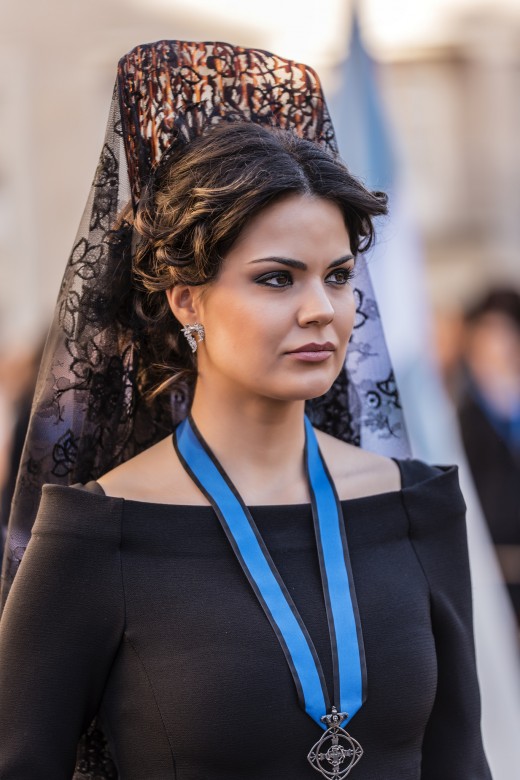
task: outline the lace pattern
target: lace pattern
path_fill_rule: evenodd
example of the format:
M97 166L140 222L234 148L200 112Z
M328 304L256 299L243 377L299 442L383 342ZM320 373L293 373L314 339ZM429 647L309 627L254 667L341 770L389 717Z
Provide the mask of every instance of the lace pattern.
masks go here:
M178 41L161 41L151 46L140 46L120 61L118 72L127 159L134 202L138 201L142 185L147 179L152 168L181 133L189 141L215 123L225 119L250 121L291 128L304 137L326 145L337 152L334 134L317 75L309 66L287 61L268 52L234 46L222 42L186 44Z

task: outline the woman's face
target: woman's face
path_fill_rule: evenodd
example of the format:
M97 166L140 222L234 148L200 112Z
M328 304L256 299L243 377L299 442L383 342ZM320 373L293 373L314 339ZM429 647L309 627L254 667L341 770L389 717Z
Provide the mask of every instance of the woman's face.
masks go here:
M304 400L320 396L329 389L342 367L355 316L353 289L349 283L354 264L347 231L340 208L330 201L303 195L290 195L264 209L249 222L224 260L218 278L202 288L191 288L197 320L205 326L205 340L197 352L199 381L207 381L214 387L218 381L223 390L280 400Z

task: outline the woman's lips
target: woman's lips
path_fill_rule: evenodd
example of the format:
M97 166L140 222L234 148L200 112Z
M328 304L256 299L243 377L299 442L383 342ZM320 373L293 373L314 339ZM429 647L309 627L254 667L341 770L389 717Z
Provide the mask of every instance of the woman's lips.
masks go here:
M333 353L333 350L322 350L318 351L303 351L285 353L290 357L307 362L322 362L330 358Z
M332 354L335 349L334 345L328 342L325 344L308 344L298 348L299 349L286 353L286 354L294 358L308 362L321 362L327 360Z

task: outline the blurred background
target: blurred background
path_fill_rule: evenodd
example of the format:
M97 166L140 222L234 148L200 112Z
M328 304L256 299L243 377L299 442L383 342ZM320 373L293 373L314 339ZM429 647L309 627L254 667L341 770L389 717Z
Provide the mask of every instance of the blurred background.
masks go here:
M517 624L520 619L520 294L520 0L320 0L219 0L48 0L44 3L6 0L1 4L0 51L0 472L3 523L7 517L15 463L21 449L37 359L100 152L119 57L139 43L160 39L217 40L266 49L313 66L322 79L343 156L354 173L390 193L391 218L381 227L379 245L368 259L401 392L414 455L432 461L459 462L466 501L474 588L477 650L482 686L484 736L495 780L514 780L520 761L520 697Z

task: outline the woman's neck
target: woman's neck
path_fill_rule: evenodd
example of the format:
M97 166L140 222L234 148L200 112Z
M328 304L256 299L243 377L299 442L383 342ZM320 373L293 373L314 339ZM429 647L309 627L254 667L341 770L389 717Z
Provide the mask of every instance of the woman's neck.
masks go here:
M198 429L247 504L274 503L303 503L309 500L304 468L304 401L285 402L268 399L225 395L224 400L217 392L205 393L203 388L196 386L191 414Z

